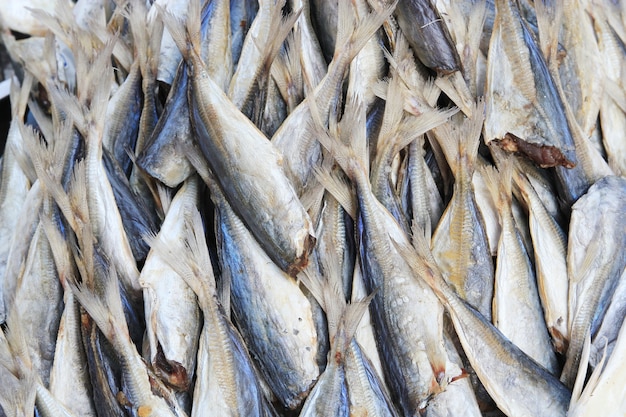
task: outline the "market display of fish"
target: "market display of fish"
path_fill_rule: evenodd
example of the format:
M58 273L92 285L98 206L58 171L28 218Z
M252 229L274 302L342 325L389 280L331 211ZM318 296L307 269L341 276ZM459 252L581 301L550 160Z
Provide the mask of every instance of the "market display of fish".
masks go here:
M0 416L430 416L622 416L626 414L626 72L626 3L622 0L446 0L18 0L0 3L0 99L10 103L0 144Z

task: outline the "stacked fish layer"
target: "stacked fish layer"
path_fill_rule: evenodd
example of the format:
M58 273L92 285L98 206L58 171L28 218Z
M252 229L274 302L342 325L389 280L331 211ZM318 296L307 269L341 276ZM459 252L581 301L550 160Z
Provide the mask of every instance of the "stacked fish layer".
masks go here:
M1 36L16 72L11 85L11 127L5 141L0 176L0 415L13 416L515 416L612 416L626 413L626 250L626 4L608 0L544 1L316 0L127 0L59 0L50 3L21 0L0 5Z

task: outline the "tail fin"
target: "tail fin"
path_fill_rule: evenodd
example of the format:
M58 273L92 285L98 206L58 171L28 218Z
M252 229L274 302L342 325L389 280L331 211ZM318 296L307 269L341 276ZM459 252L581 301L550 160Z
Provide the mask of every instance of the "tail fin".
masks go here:
M210 297L216 296L216 285L208 249L204 233L204 229L201 216L196 207L189 207L186 211L184 231L185 235L182 242L174 245L165 243L156 236L144 236L149 245L163 257L173 270L181 276L198 297L199 303L204 308Z
M472 110L472 116L462 119L458 118L440 126L434 129L437 140L441 147L452 170L454 175L457 179L461 172L459 170L463 159L467 160L470 176L473 171L477 155L484 118L484 103L482 99L477 102Z
M189 7L186 20L184 21L172 14L160 5L155 4L165 26L170 33L174 41L181 52L185 60L191 59L192 55L197 58L197 62L202 62L201 55L201 9L199 0L189 0Z
M343 119L338 123L331 121L328 130L322 120L315 100L310 100L310 105L312 120L319 140L323 147L327 149L347 175L354 180L357 175L368 175L369 169L369 154L367 144L365 105L354 98L349 97L345 107Z

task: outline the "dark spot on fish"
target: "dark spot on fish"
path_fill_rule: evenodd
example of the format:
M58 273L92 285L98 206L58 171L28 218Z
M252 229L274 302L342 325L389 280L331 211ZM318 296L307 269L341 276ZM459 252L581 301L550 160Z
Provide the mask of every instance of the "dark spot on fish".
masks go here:
M316 238L314 236L308 235L304 242L302 254L297 258L295 260L292 264L287 267L286 271L290 276L294 277L300 272L307 266L309 261L308 257L316 242Z
M471 375L463 368L461 368L461 373L458 375L450 379L450 383L452 383L458 380L469 377Z
M190 382L187 371L183 365L176 361L170 360L167 359L163 352L160 343L157 347L157 353L153 365L157 376L174 389L182 391L186 391L189 387Z
M567 353L568 344L568 340L559 332L557 328L553 327L549 328L552 338L552 343L556 352L563 354ZM557 321L561 322L562 318Z
M343 359L342 355L340 351L337 351L334 356L335 362L337 365L341 365L343 361Z
M122 391L120 391L116 394L116 398L120 405L126 408L132 408L132 404L127 397Z
M299 330L297 329L293 329L293 333L294 335L298 335L299 334Z
M576 165L567 159L558 148L551 146L544 146L530 143L508 132L503 139L496 141L503 150L516 153L523 155L538 165L542 168L546 168L560 166L567 168L572 168Z

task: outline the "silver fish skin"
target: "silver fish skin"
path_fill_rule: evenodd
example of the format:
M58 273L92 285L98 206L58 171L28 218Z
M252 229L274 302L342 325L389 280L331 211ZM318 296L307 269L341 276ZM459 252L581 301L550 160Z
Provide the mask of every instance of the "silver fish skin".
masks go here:
M598 45L595 38L593 23L590 15L585 11L590 4L589 0L577 0L570 2L563 2L562 28L560 41L567 52L564 56L559 67L559 72L561 84L564 88L565 96L564 100L570 104L578 122L586 137L591 137L596 126L603 89L602 81L603 77L598 77L604 70Z
M358 97L366 104L369 109L376 97L373 87L384 75L386 63L384 57L383 49L381 48L382 38L379 31L373 35L351 62L348 77L348 95ZM369 7L366 0L360 0L356 2L356 10L357 16L366 16L370 8Z
M543 308L545 321L552 338L553 345L557 352L564 353L569 340L568 317L568 299L569 281L566 262L567 246L566 235L560 226L548 211L524 173L517 166L513 178L517 188L528 209L529 226L534 254L538 288Z
M95 323L87 313L81 313L81 334L87 362L87 368L89 372L89 377L92 390L92 397L96 410L105 411L107 417L123 417L127 415L115 394L122 391L119 381L119 364L113 352L113 349L99 330Z
M311 392L308 396L299 415L301 417L320 417L327 416L348 417L350 414L350 407L348 397L347 387L345 383L345 371L343 367L338 365L330 360L326 369L320 377ZM332 349L330 353L334 353Z
M104 148L102 159L113 194L119 210L124 229L129 240L129 244L134 258L138 263L143 263L149 251L149 247L141 236L157 231L160 221L153 206L149 208L145 200L141 198L131 189L131 185L119 166L113 159L110 153Z
M77 415L89 417L97 415L93 401L86 357L83 349L80 328L80 314L78 304L70 289L66 287L64 298L65 308L60 322L55 351L53 365L51 370L49 387L51 395L60 402L63 406Z
M496 139L504 150L521 152L542 167L555 167L558 183L559 196L566 206L570 205L587 190L590 184L578 162L573 139L556 86L541 52L520 13L517 4L510 0L498 0L496 4L496 18L490 43L487 74L485 137L487 143Z
M348 364L351 347L358 324L368 306L371 296L361 301L348 305L341 287L341 279L338 256L322 259L326 276L320 276L314 268L307 269L299 278L319 303L325 312L328 320L328 329L331 345L326 368L319 378L311 393L304 404L300 416L324 416L328 415L345 416L362 413L365 411L352 406L366 405L357 401L364 400L363 396L353 398L348 381L347 372L356 370L354 361L349 369ZM355 395L363 394L363 390L367 388L360 384L356 383L353 387ZM370 409L364 412L374 412L370 401ZM353 375L352 382L356 382Z
M626 245L626 224L622 220L626 214L626 181L623 177L609 176L596 182L583 197L573 206L568 237L567 268L570 279L569 296L569 319L570 341L566 356L566 362L560 379L567 385L572 386L576 376L584 342L587 332L593 334L604 314L619 279L626 265L626 254L623 249Z
M430 286L450 314L456 332L471 364L490 395L495 401L499 409L509 416L565 416L569 405L571 393L562 383L513 344L483 316L458 296L452 288L445 282L444 277L430 251L428 241L423 237L417 235L415 242L417 249L401 244L395 245L410 264L416 275Z
M377 348L372 319L369 310L364 313L355 333L355 340L359 345L360 350L362 351L363 355L367 357L371 365L376 372L379 380L382 381L385 388L389 391L384 381L384 374L380 355ZM367 291L362 277L360 264L357 257L354 273L352 288L352 296L351 301L355 302L360 299L364 299L367 295Z
M482 96L482 87L480 81L480 68L478 64L479 59L484 59L480 47L480 43L483 37L483 28L487 13L487 1L478 0L469 2L461 1L434 1L436 7L440 14L441 18L445 20L447 26L459 57L463 75L470 93L472 97L478 97Z
M424 406L430 395L444 389L451 376L446 373L446 357L442 337L442 307L424 284L414 279L409 266L393 248L393 242L389 234L409 244L406 234L390 213L373 195L365 168L366 158L365 142L366 138L364 109L357 103L350 103L351 110L342 118L343 126L350 126L339 130L348 134L354 139L353 148L342 148L342 138L332 138L319 134L324 144L341 164L342 168L355 184L357 190L358 212L356 219L361 268L368 293L378 290L370 305L370 313L373 320L378 349L381 356L386 381L390 389L393 400L406 415L413 415Z
M222 280L230 281L232 314L245 342L261 373L274 394L286 408L294 409L304 400L319 373L317 362L317 334L309 301L293 279L272 262L214 185L212 195L217 207L216 224L220 263L222 268Z
M202 323L200 312L194 292L176 272L169 265L157 251L151 250L140 273L139 282L143 289L146 324L146 333L149 349L148 357L156 374L169 385L180 391L185 391L191 386L196 365L196 355ZM190 208L198 204L198 180L190 177L176 194L170 205L163 223L157 237L166 243L179 240L184 237L184 219Z
M425 98L414 97L421 109L419 115L405 114L404 109L404 101L401 97L407 94L398 73L395 73L389 83L386 95L387 99L381 128L376 143L376 149L370 172L370 179L372 186L372 190L377 199L391 212L398 223L408 232L408 219L402 214L401 203L394 182L393 162L399 152L413 141L415 137L421 135L443 123L452 115L458 111L456 108L445 110L437 110L428 105Z
M192 416L265 416L266 401L263 395L258 376L241 336L229 320L219 300L200 213L193 207L191 213L185 219L185 236L183 240L167 245L159 239L150 239L153 249L158 251L168 264L179 273L196 293L199 305L204 315L204 323L199 343Z
M409 159L407 168L410 191L410 199L412 216L412 220L411 224L417 224L429 234L434 231L444 211L444 207L442 199L434 180L431 172L425 162L424 158L425 154L424 147L424 136L419 136L409 147Z
M179 143L188 146L192 141L191 127L187 102L187 89L188 77L186 64L181 62L172 83L164 109L153 131L152 135L147 141L143 150L139 153L136 163L151 176L172 188L176 187L192 174L193 169L182 153L177 148ZM163 157L168 154L168 158Z
M228 201L269 255L282 269L291 274L295 274L307 264L309 254L315 240L310 219L298 199L293 187L285 175L282 165L282 155L246 116L239 111L210 76L197 51L200 45L198 38L199 22L191 23L193 33L191 37L192 49L187 49L185 30L180 23L164 15L168 28L172 32L190 67L189 101L193 127L200 146Z
M452 199L448 205L432 237L431 246L438 263L446 275L447 282L456 290L459 295L489 320L491 319L494 270L483 218L476 204L472 184L482 123L481 104L474 109L472 118L465 121L452 121L438 127L434 131L438 141L444 152L455 177Z
M393 4L380 12L371 12L357 22L349 2L339 2L339 25L342 29L338 34L338 39L335 53L324 78L307 98L292 112L274 135L271 140L284 156L284 169L298 195L302 195L307 188L307 184L313 176L312 171L322 158L321 148L310 127L312 119L310 106L313 101L319 110L321 119L328 120L329 116L338 103L344 76L354 58L393 10Z
M109 63L114 43L108 43L91 55L79 48L74 53L82 57L75 59L82 64L77 69L77 96L69 94L58 85L48 85L48 92L59 111L66 112L85 140L85 168L82 172L85 176L84 180L89 191L86 195L90 222L91 232L115 267L124 286L135 297L141 290L138 280L139 274L121 218L102 158L103 148L103 137L107 100L110 95L113 82L113 69ZM46 187L50 189L67 218L75 232L80 235L74 214L68 213L69 207L60 200L64 198L58 184L54 183L55 179L43 172L38 172L39 177L46 180ZM45 161L45 152L40 152L39 158ZM91 71L86 68L98 68L98 71ZM67 143L62 144L67 147Z
M547 329L537 287L534 269L521 236L516 227L512 211L512 170L511 161L503 158L499 160L499 170L486 166L482 172L498 211L498 216L502 229L498 243L494 285L492 320L494 324L507 338L524 352L553 374L557 373L559 369Z

